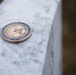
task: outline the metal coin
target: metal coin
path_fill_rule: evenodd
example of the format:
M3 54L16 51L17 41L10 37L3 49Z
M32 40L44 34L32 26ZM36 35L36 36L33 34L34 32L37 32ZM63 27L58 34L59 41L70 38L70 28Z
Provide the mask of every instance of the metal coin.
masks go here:
M5 26L1 31L1 35L3 39L9 42L21 42L29 38L30 37L32 32L30 26L24 23L20 22L13 22L15 23L11 23Z

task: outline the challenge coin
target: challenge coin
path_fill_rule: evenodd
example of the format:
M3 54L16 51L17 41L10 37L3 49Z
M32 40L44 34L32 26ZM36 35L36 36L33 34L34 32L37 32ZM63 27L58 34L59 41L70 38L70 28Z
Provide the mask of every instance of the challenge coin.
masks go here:
M3 39L9 42L20 42L24 41L30 37L32 33L32 31L29 25L26 24L21 22L13 22L15 23L11 23L7 25L4 27L3 28L1 31L1 35Z

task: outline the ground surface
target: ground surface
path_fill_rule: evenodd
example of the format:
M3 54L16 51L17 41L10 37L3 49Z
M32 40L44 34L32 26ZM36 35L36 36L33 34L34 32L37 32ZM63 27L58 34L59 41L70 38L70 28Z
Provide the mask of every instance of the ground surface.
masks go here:
M0 0L0 4L2 1L4 0Z
M63 68L64 66L63 71L64 75L76 75L76 0L63 0L63 30L64 34L63 39Z

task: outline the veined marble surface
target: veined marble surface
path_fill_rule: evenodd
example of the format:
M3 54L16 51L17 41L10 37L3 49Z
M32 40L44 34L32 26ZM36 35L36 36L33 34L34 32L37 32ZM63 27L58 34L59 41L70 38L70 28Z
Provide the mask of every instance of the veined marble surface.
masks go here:
M47 49L47 45L52 24L58 4L61 1L59 0L4 0L4 1L0 6L0 30L7 24L13 22L23 22L29 25L32 29L33 30L32 35L29 39L21 43L9 43L5 41L0 37L0 75L42 75L43 71L44 63Z

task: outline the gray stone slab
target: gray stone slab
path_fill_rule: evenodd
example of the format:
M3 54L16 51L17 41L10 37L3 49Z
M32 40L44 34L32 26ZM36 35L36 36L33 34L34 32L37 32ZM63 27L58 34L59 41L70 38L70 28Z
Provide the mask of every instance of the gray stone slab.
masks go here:
M59 3L61 1L59 0L31 0L33 1L29 0L5 0L0 6L0 30L7 24L13 22L20 22L18 21L22 22L27 23L32 29L33 30L32 35L29 39L24 42L20 43L9 43L5 41L1 38L0 39L0 75L51 75L49 74L53 75L53 71L55 70L57 73L57 66L56 66L54 70L53 68L53 61L54 59L52 58L53 54L53 51L49 57L49 53L50 55L49 51L51 51L47 49L47 47L52 49L53 45L54 45L52 41L50 44L52 45L51 48L49 47L51 46L48 47L48 45L50 33L51 30L51 38L53 38L52 34L53 30L52 31L54 17ZM47 64L45 64L46 62L46 58L47 60ZM46 69L45 70L45 65L46 67ZM51 60L52 63L50 63ZM50 65L46 66L48 64ZM48 68L48 71L46 70ZM47 67L51 67L49 68ZM50 58L50 61L49 60Z

